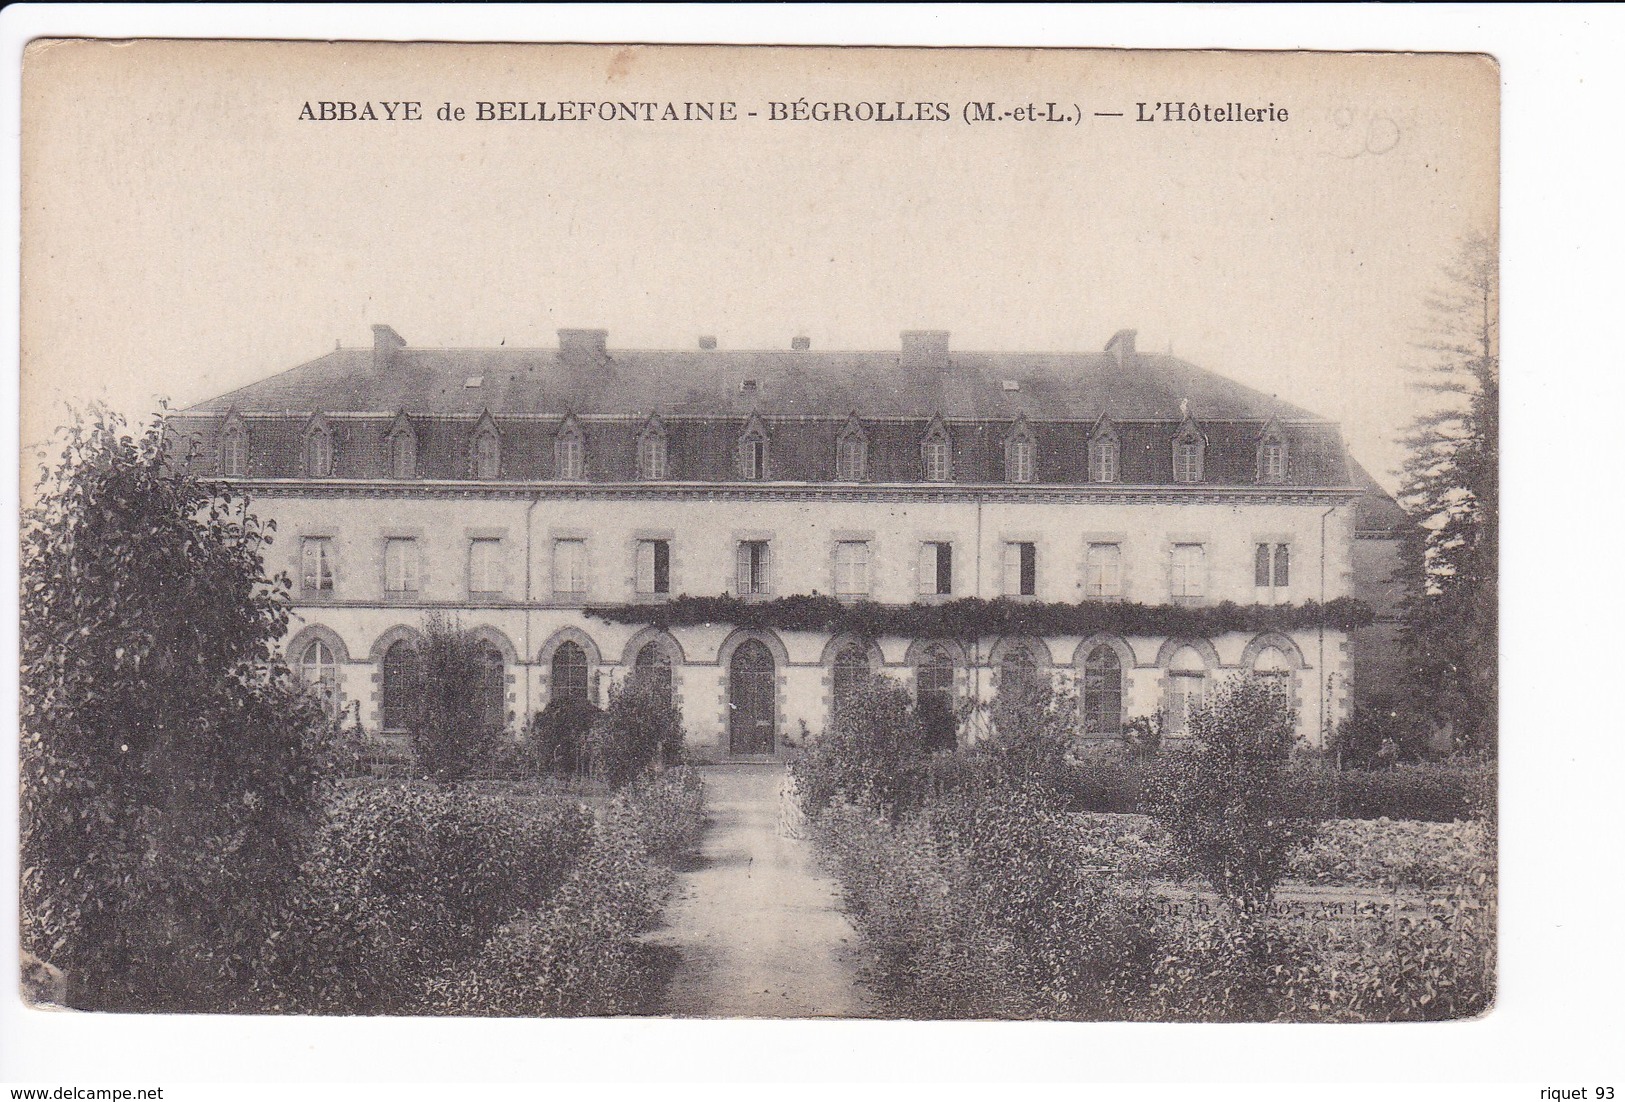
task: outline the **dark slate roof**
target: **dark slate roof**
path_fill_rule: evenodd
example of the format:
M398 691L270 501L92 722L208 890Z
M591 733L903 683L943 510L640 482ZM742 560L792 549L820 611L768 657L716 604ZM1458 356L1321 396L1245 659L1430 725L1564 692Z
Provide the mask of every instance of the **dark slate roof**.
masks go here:
M1348 465L1351 483L1363 493L1356 506L1357 530L1363 532L1376 532L1399 533L1411 524L1410 516L1358 461L1349 456Z
M1117 420L1179 419L1182 398L1200 420L1320 419L1310 413L1168 355L1130 352L1121 366L1115 353L948 353L947 368L908 365L900 352L858 352L610 349L601 356L565 354L556 349L427 349L397 348L380 368L371 348L336 350L296 368L191 407L197 411L354 411L426 414L561 414L672 413L836 416L856 410L864 417L941 415L946 418L1007 420L1022 412L1045 420L1096 419L1104 412ZM746 379L757 382L754 394L741 390ZM1020 390L1005 390L1005 379L1017 382ZM477 388L464 385L471 377L483 380Z
M1120 440L1120 482L1131 486L1172 484L1172 443L1186 406L1207 439L1204 485L1249 485L1257 482L1257 443L1267 421L1276 420L1288 444L1287 485L1348 486L1350 475L1337 425L1170 356L1139 353L1129 350L1087 354L949 352L934 360L893 352L559 349L416 349L381 340L380 349L341 349L268 379L192 407L173 422L212 461L225 415L234 409L248 429L249 477L299 477L305 428L314 413L330 414L336 478L388 478L388 436L396 411L406 411L416 432L419 478L471 479L473 429L487 409L500 427L503 479L537 481L553 478L554 438L566 413L575 412L585 436L588 481L635 480L637 438L651 410L664 419L672 481L733 481L738 440L749 415L760 413L769 433L770 481L833 480L837 435L855 410L869 442L869 481L921 482L920 444L935 414L949 423L955 483L1003 483L1004 441L1017 415L1024 415L1037 445L1035 483L1087 483L1086 444L1102 414L1109 416Z

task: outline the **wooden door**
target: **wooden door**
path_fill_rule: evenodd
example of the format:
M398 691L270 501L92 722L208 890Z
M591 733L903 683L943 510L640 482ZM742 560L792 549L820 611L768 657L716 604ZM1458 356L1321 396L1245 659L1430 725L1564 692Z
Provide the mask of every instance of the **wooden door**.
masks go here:
M774 660L766 645L751 639L737 648L731 660L729 680L730 722L730 752L734 754L772 754L775 748L776 676Z

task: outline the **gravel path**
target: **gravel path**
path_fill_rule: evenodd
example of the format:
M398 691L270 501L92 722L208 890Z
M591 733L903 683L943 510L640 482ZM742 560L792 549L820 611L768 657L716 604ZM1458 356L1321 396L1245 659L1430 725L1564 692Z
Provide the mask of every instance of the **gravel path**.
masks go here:
M688 1017L864 1017L873 1015L857 977L857 936L839 909L838 887L816 870L808 842L779 835L778 826L782 767L722 766L705 769L707 824L695 869L680 873L667 915L667 925L649 940L677 951L664 1013Z

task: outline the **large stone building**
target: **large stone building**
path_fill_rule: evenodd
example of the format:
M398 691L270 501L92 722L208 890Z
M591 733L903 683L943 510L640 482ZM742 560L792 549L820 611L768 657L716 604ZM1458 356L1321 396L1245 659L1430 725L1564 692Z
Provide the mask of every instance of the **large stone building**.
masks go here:
M905 331L899 351L815 352L799 337L784 351L724 351L710 337L683 351L610 349L604 330L560 330L558 348L414 349L388 326L375 326L372 348L343 349L178 414L172 423L205 468L242 486L278 527L269 565L292 575L297 614L287 654L369 732L397 731L407 713L400 691L414 636L431 610L449 612L489 640L488 708L517 724L562 694L603 700L611 683L640 671L671 687L695 750L715 756L777 754L825 727L835 696L861 671L880 670L972 717L1007 678L1045 670L1077 686L1081 737L1117 738L1127 718L1163 712L1171 735L1217 678L1252 670L1281 679L1298 706L1302 736L1314 743L1344 715L1352 698L1348 632L1322 622L1177 635L1137 626L1117 633L881 635L684 622L667 628L594 616L593 609L726 594L750 603L809 593L892 606L930 606L973 596L1034 605L1087 602L1203 607L1321 603L1353 594L1369 480L1350 463L1335 424L1171 357L1137 351L1133 331L1119 332L1099 354L977 353L951 350L947 332Z

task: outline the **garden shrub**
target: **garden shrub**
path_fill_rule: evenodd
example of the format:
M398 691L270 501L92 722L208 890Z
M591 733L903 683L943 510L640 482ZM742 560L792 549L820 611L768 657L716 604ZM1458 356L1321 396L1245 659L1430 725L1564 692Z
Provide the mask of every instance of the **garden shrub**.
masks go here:
M98 410L67 426L57 468L40 481L35 505L22 515L20 556L21 896L23 951L63 974L68 1004L81 1009L206 1012L234 1009L249 998L279 911L293 892L309 836L318 819L336 727L276 652L290 620L287 576L267 577L262 558L275 526L256 520L245 497L192 475L184 458L172 455L160 420L133 435L119 418Z
M1075 775L1075 796L1072 804L1073 810L1103 813L1143 813L1145 809L1145 786L1151 763L1134 755L1124 747L1109 744L1090 748L1078 756L1072 767Z
M1076 805L1079 797L1079 775L1069 760L1075 740L1077 700L1071 692L1057 692L1048 682L1038 680L1001 688L989 710L994 732L977 744L973 754L990 768L994 783L1008 789L1018 789L1052 809L1065 809Z
M1252 676L1224 681L1190 716L1191 747L1164 755L1148 779L1148 801L1151 814L1166 831L1176 854L1210 883L1226 903L1245 916L1267 904L1292 852L1312 840L1324 812L1308 773L1288 768L1296 736L1296 715L1279 688Z
M691 849L700 831L703 784L696 770L680 769L662 775L642 777L621 791L590 832L590 839L559 888L545 903L497 929L471 960L443 970L427 987L427 1006L439 1013L503 1015L610 1015L652 1011L660 979L654 952L637 938L658 921L674 875L670 865Z
M1481 762L1439 762L1407 764L1383 770L1342 770L1327 776L1337 817L1355 819L1385 818L1441 822L1469 819L1481 814L1482 792L1487 784L1493 792L1493 769Z
M623 683L610 687L608 709L590 727L591 754L595 769L611 787L621 787L650 766L669 767L680 763L684 738L681 715L670 699L670 693L648 680L634 677Z
M288 920L290 930L270 997L286 1000L286 1008L342 1013L410 1013L421 1009L422 984L441 968L475 954L498 926L542 904L562 885L587 848L593 832L592 814L583 807L548 800L522 801L467 789L439 790L412 785L382 784L352 787L335 800L305 875L306 894Z
M1383 769L1402 762L1416 761L1425 754L1428 728L1426 720L1410 709L1402 698L1388 694L1376 694L1365 700L1356 700L1349 716L1339 724L1329 747L1342 766L1360 769Z
M618 793L609 810L609 817L623 819L654 859L669 864L677 862L694 849L704 828L704 782L698 769L681 767L662 774L642 776Z
M603 712L590 702L568 697L559 697L549 702L545 709L533 715L524 739L524 754L534 772L558 776L575 776L587 773L591 767L592 732Z
M415 643L417 660L408 667L417 682L408 694L414 705L410 741L418 766L430 777L442 783L461 781L489 764L506 725L485 715L484 688L487 643L474 632L461 628L456 621L436 612L427 615L421 636Z
M1326 822L1313 842L1295 854L1289 860L1289 875L1305 881L1377 887L1392 891L1409 890L1436 892L1469 883L1477 870L1490 860L1491 841L1483 824L1475 821L1442 823L1378 820L1338 820Z
M857 805L877 809L895 819L923 800L929 768L928 738L906 689L891 678L878 674L853 687L835 710L835 715L821 738L813 740L791 767L806 813L816 815L838 798Z

